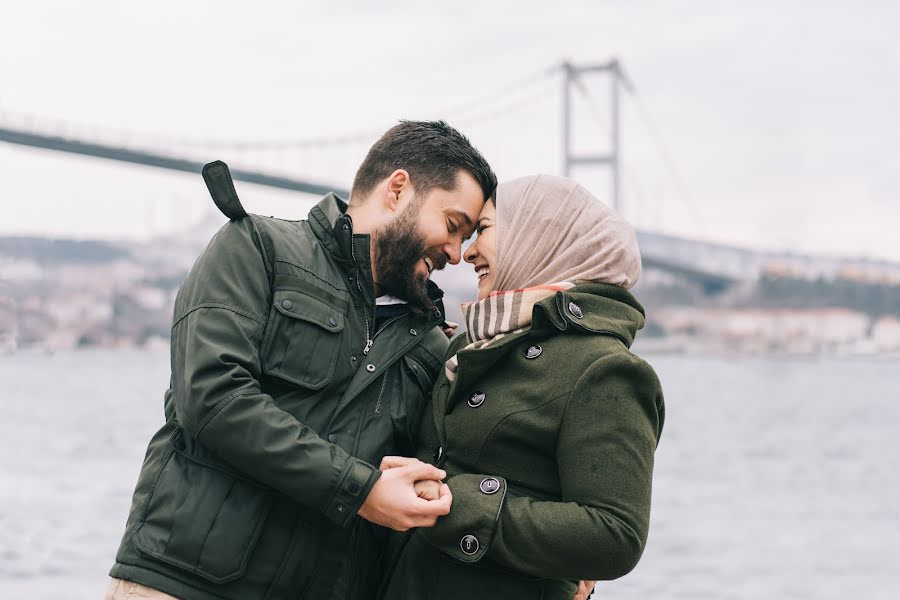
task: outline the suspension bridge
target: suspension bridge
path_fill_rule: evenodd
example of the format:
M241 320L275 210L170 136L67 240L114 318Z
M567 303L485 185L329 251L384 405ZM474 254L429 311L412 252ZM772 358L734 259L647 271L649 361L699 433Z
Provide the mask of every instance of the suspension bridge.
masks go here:
M668 192L664 202L679 202L700 230L704 222L667 147L643 104L637 90L618 60L595 64L562 63L502 84L497 90L435 113L468 133L479 130L480 138L510 135L504 124L542 124L545 137L557 129L560 142L559 172L564 175L584 174L586 170L604 171L609 181L609 203L623 214L646 200L636 166L628 163L622 149L623 111L627 104L649 140L665 178ZM363 131L315 139L237 140L178 137L101 128L33 116L0 112L0 142L169 170L199 174L204 163L217 158L229 163L235 180L319 196L332 191L348 198L349 190L333 181L349 181L364 153L382 131ZM671 258L644 252L644 267L659 269L693 281L712 294L724 290L735 281L731 277L699 270L694 265L674 263ZM595 133L587 151L575 139L589 129ZM510 152L533 153L534 148L516 143ZM605 80L605 98L596 93L596 80ZM559 109L560 121L552 115L553 108ZM304 175L296 174L301 164Z

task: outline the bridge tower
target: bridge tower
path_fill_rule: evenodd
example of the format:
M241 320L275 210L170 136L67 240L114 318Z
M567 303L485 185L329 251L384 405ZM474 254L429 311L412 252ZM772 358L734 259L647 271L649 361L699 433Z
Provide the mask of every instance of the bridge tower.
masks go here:
M614 59L607 63L578 65L567 62L562 63L563 79L562 129L563 175L570 178L573 166L589 165L609 166L611 173L611 201L613 209L621 213L621 123L620 102L621 88L631 91L632 87L625 75L618 60ZM581 77L596 74L608 75L610 83L610 109L609 150L607 154L575 154L572 145L572 92L575 87L587 98L588 94Z

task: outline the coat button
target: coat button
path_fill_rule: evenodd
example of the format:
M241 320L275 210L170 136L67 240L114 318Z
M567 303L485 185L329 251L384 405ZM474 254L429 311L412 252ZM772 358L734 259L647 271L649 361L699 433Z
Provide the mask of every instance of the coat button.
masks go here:
M477 538L473 535L470 534L463 537L460 542L460 547L463 553L470 556L476 554L479 549L479 542Z
M376 369L375 365L370 363L366 365L366 370L371 373L375 371Z
M569 312L575 317L579 319L583 318L583 313L580 307L574 302L570 302L568 306Z
M531 345L526 351L524 356L528 359L534 359L538 357L542 354L542 350L541 346L537 345Z
M337 325L337 320L333 317L329 317L328 321L331 326L333 327Z
M284 299L282 303L283 308L287 310L291 310L293 306L293 304L291 300L287 299Z
M327 436L328 441L331 443L335 443L337 438L335 434L332 433Z
M433 461L435 465L439 465L439 464L443 458L443 454L444 454L442 446L438 446L433 452Z
M468 405L473 408L477 408L483 404L486 398L485 393L479 391L472 394L468 401Z
M480 485L480 489L482 493L489 495L493 494L500 490L501 486L500 482L497 478L491 477L487 477L481 481Z
M413 336L417 336L417 332L416 329L412 328L410 330L409 328L409 333Z

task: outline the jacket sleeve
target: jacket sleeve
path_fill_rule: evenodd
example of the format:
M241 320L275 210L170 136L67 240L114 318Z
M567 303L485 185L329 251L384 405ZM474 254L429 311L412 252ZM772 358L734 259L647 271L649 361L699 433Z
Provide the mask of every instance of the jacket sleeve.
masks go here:
M347 524L359 509L381 472L321 438L317 433L280 408L260 387L261 364L259 349L271 303L270 268L263 243L252 217L228 223L216 234L187 277L176 299L171 352L175 414L180 425L194 438L232 466L306 506L319 511L339 525Z
M613 580L632 570L642 554L648 533L654 452L662 429L664 409L661 387L654 371L646 362L630 354L623 353L598 359L581 377L568 398L559 431L557 457L561 489L561 501L546 501L507 494L506 480L494 475L500 486L492 493L492 484L480 489L490 474L461 474L447 480L454 498L450 514L423 534L450 556L472 563L486 555L497 563L534 576L575 579ZM477 544L462 539L470 533L478 540Z

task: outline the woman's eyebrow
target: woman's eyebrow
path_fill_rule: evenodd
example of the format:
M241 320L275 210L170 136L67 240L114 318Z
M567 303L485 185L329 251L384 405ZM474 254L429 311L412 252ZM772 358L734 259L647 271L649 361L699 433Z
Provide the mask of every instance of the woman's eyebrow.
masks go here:
M479 218L474 228L472 233L464 237L464 241L467 241L471 239L475 233L476 232L481 228L482 222L485 219Z

